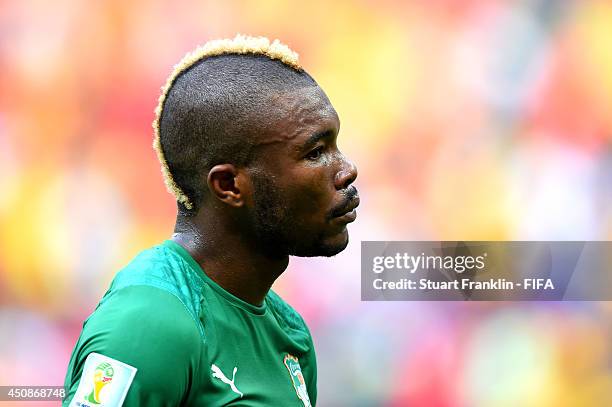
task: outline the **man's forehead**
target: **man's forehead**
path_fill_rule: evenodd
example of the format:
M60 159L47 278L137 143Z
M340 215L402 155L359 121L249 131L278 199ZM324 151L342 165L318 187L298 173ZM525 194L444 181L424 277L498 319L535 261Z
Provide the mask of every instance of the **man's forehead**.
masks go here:
M328 129L339 128L339 118L330 101L319 86L312 86L281 92L270 97L270 109L268 117L269 128L261 137L258 144L267 144L294 139L303 133L323 127Z
M285 91L273 96L274 101L278 104L279 108L284 111L286 115L307 116L319 116L323 118L332 118L337 119L337 115L327 96L319 86L311 86Z

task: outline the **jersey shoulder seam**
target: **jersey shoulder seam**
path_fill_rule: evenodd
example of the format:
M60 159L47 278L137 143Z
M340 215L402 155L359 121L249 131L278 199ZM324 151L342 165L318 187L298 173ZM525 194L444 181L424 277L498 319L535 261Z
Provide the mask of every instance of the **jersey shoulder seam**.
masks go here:
M274 311L274 313L278 316L279 322L288 328L308 334L310 337L310 333L305 322L300 314L277 294L272 290L270 290L268 296L269 304Z
M176 291L177 289L173 285L168 283L161 279L151 278L150 280L145 282L139 281L130 282L123 284L119 287L113 289L108 297L103 301L106 301L123 289L131 287L151 287L165 292L171 295L179 301L187 312L196 327L201 338L204 339L204 331L197 316L193 314L189 307L181 298ZM100 305L102 305L101 301Z

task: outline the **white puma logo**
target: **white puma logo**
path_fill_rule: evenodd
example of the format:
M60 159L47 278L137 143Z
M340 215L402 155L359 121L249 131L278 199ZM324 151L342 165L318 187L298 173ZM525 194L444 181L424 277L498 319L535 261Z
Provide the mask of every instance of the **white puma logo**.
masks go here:
M232 391L240 395L241 399L243 397L243 393L238 390L234 382L235 382L235 376L237 371L237 367L234 367L233 372L233 376L231 381L226 377L219 367L212 363L211 367L212 373L214 378L218 378L219 379L223 382L229 385Z

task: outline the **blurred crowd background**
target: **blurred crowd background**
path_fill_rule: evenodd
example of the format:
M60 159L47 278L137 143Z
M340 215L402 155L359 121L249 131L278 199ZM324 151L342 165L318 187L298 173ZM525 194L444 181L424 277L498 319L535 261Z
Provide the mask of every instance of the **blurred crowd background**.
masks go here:
M357 163L362 201L357 222L349 226L352 241L346 251L332 259L294 259L274 288L306 318L314 337L319 363L319 406L612 406L612 306L611 302L449 303L417 302L360 302L360 240L611 240L612 229L612 1L463 0L395 1L390 0L324 1L66 1L0 0L0 385L62 385L70 353L84 321L103 294L114 274L140 251L171 236L176 206L164 187L151 142L153 112L160 89L172 67L189 50L211 38L232 37L238 32L278 38L300 53L301 62L326 91L341 117L340 148Z

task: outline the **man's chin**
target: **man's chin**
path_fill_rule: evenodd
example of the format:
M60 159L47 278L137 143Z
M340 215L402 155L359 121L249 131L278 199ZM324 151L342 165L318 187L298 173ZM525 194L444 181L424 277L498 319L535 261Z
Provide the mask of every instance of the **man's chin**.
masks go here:
M345 227L342 232L336 235L319 240L311 245L305 246L300 246L296 247L291 251L290 255L301 257L331 257L343 251L347 247L349 240L349 235L347 230Z

